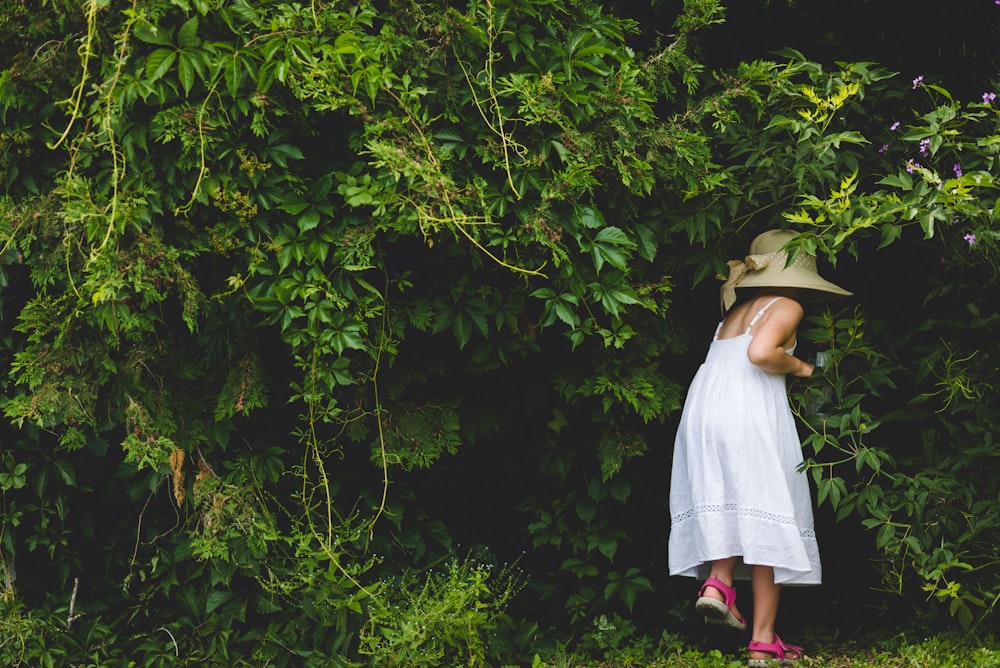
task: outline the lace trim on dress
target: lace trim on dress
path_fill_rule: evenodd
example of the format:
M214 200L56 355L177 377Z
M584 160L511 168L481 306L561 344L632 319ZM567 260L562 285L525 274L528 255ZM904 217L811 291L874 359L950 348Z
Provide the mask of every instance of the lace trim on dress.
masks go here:
M794 517L772 513L754 508L739 507L734 503L714 504L699 506L680 513L671 517L671 524L676 525L691 519L698 514L711 513L736 512L739 516L748 517L784 524L796 525ZM800 535L809 538L815 538L815 530L808 529L800 529Z

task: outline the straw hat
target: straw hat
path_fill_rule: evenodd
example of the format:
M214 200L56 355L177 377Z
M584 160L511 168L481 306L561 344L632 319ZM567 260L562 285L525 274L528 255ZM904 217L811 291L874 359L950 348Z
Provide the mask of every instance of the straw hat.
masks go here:
M797 253L792 263L788 265L788 253L782 249L788 242L798 236L796 232L785 230L769 230L757 236L750 245L750 253L743 261L733 260L728 263L730 268L729 275L721 289L723 311L728 310L736 300L735 288L764 287L795 287L839 295L851 295L852 293L819 276L815 256L802 251Z

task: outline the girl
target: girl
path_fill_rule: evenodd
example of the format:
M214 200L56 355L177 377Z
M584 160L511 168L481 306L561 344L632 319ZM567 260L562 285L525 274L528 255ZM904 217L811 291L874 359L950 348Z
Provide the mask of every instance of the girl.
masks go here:
M755 237L745 262L730 261L730 276L722 288L723 309L729 311L717 328L706 358L689 389L676 436L670 490L669 573L705 579L694 607L709 621L744 630L747 624L735 604L734 579L751 579L753 595L753 619L748 666L786 665L803 656L803 649L783 642L774 632L781 585L813 585L821 583L821 566L813 525L810 492L806 476L797 469L804 459L785 390L785 374L808 378L815 367L793 355L797 328L804 312L797 299L808 290L846 296L852 294L817 275L815 257L800 251L790 266L783 248L797 234L789 231L772 230ZM758 288L747 300L733 308L736 289Z

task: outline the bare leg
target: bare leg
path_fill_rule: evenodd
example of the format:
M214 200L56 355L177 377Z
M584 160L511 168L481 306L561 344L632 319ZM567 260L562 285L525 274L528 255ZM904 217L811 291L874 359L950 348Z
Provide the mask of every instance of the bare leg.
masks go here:
M715 578L721 581L728 586L733 586L733 576L734 570L738 562L739 557L736 556L725 559L713 561L710 576ZM724 597L721 592L717 591L714 587L709 586L705 589L704 596L718 600L723 601ZM744 618L735 605L731 608L733 613L739 620Z
M774 642L774 630L781 590L781 585L774 582L774 569L769 566L753 565L751 574L754 603L754 611L752 629L752 639L759 642L770 643ZM750 659L772 659L772 655L760 652L750 652Z

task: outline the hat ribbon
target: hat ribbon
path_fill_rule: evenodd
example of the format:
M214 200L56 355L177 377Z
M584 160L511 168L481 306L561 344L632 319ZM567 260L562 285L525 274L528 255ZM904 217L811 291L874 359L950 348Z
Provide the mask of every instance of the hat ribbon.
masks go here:
M729 274L721 289L724 310L728 310L736 300L735 288L742 282L750 270L760 270L780 262L782 268L787 260L787 254L783 252L774 252L765 254L749 255L743 261L737 260L728 261L729 269Z

